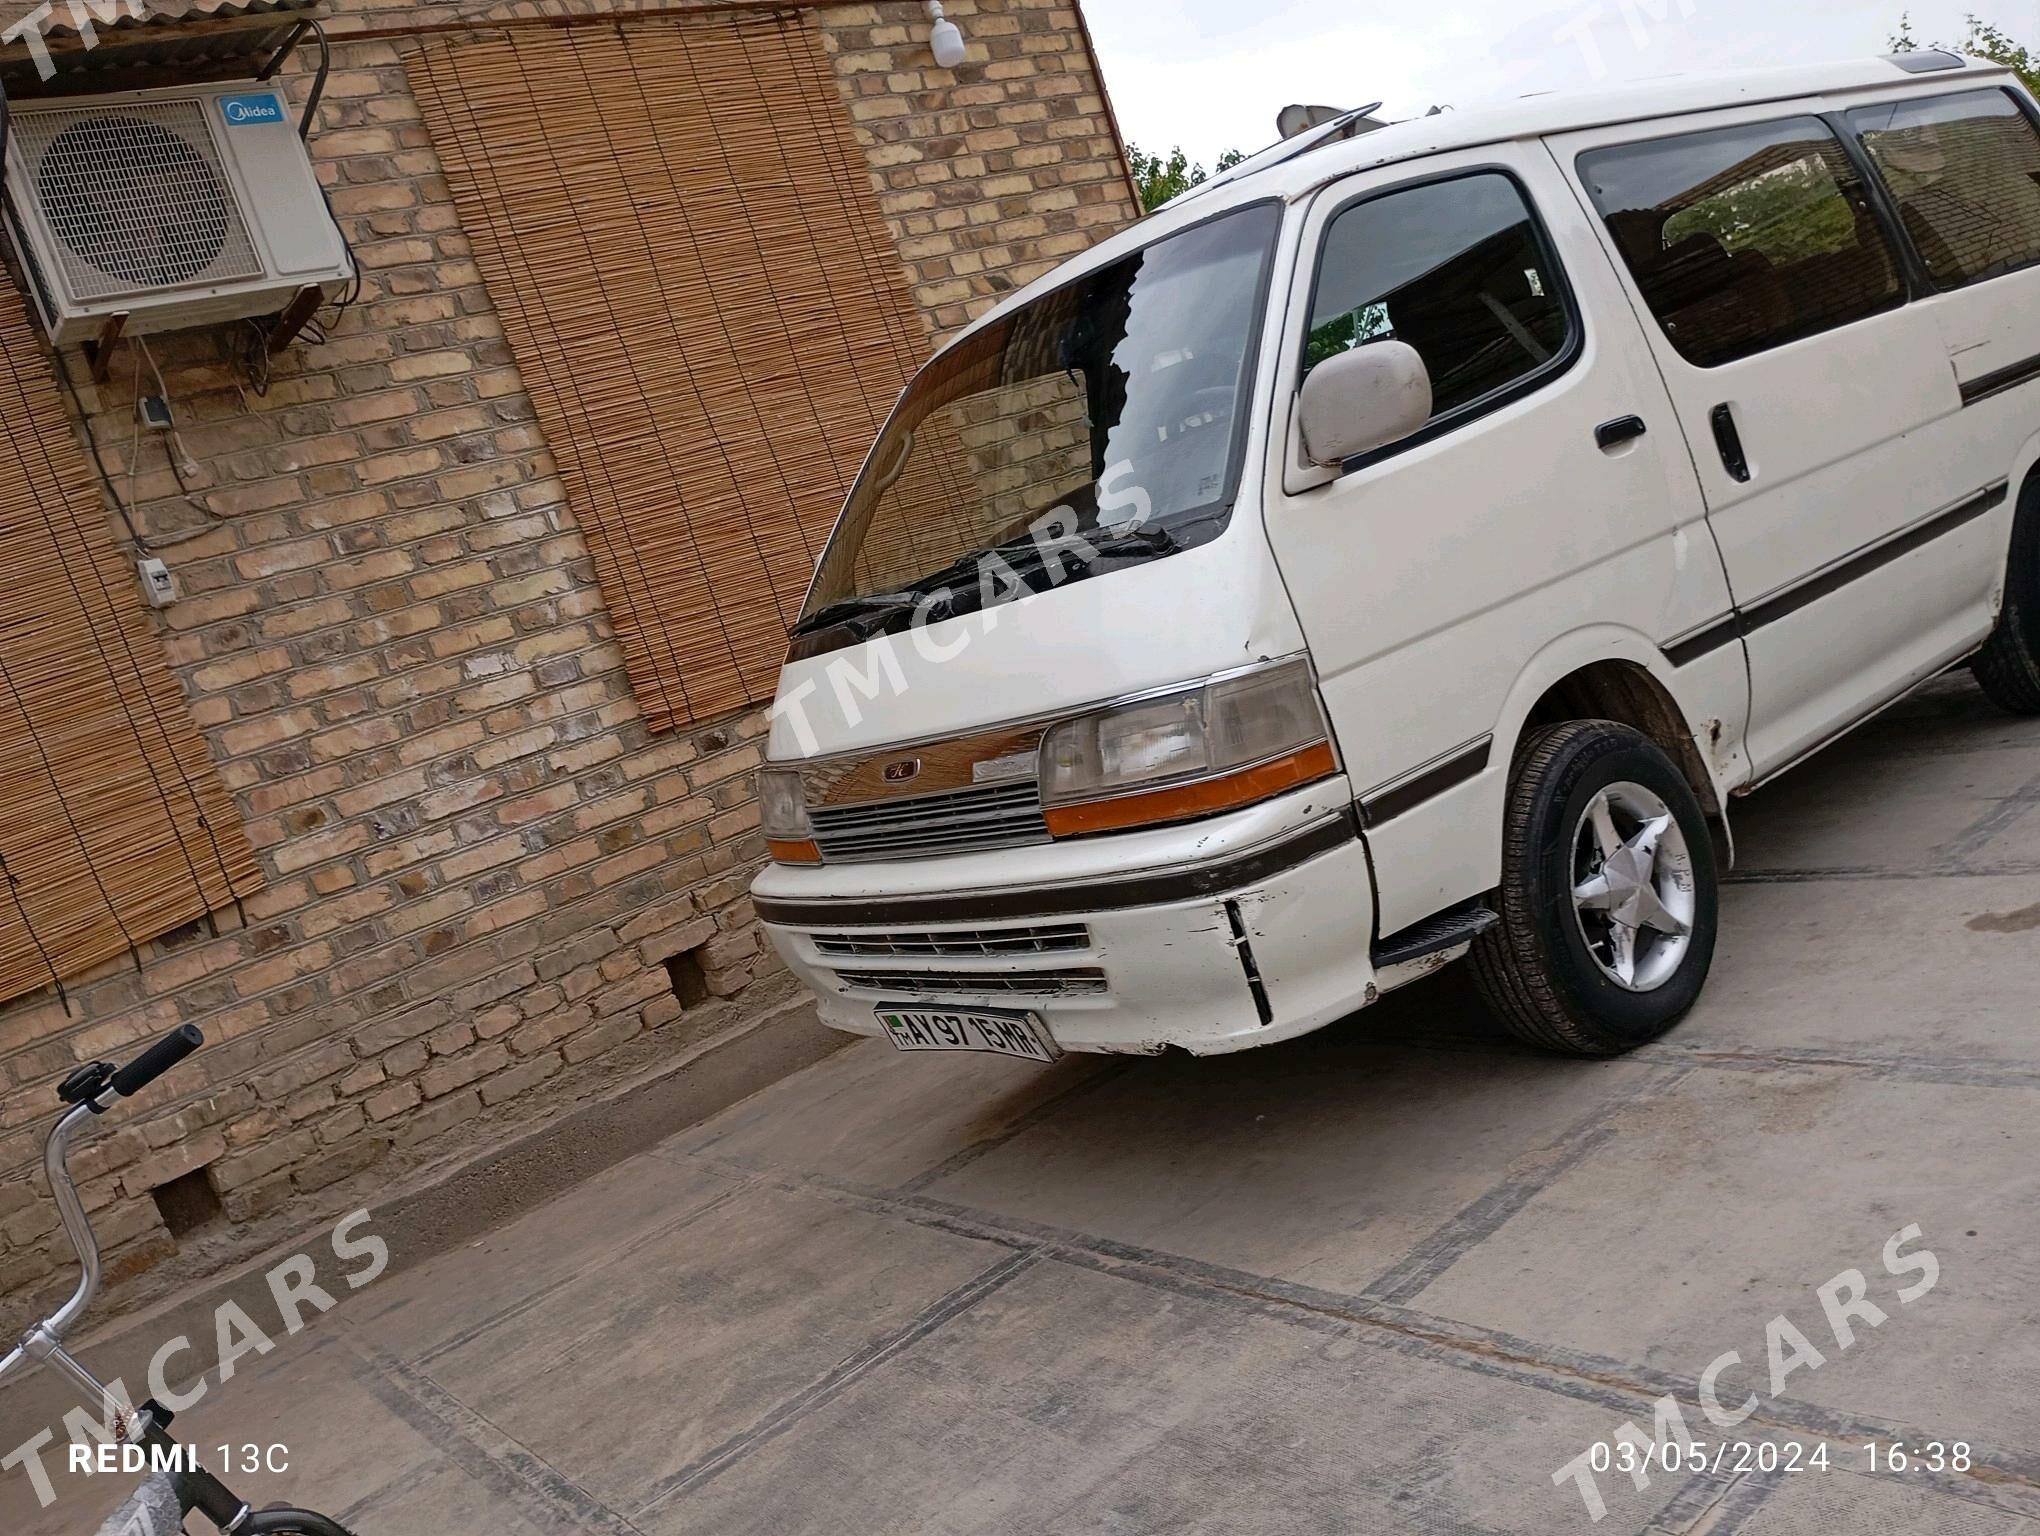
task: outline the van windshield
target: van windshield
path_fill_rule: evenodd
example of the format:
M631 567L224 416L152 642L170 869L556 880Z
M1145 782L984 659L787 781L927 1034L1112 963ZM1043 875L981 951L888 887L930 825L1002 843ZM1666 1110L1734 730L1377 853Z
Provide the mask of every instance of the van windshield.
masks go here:
M1236 493L1253 361L1280 210L1263 202L1193 226L1043 295L939 355L909 385L849 497L795 631L795 659L982 608L1192 548L1222 531Z

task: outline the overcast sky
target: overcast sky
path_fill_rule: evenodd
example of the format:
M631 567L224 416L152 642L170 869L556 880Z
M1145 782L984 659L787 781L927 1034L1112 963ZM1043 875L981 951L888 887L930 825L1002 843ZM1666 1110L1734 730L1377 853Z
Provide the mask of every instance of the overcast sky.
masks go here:
M1146 150L1181 145L1208 166L1227 147L1251 151L1275 139L1274 116L1283 104L1299 101L1351 107L1382 99L1386 116L1412 116L1438 103L1462 106L1549 89L1581 89L1625 79L1883 53L1908 0L1084 0L1109 90L1126 136ZM1914 31L1924 40L1960 41L1964 12L1974 9L2020 40L2040 46L2040 0L1912 0Z

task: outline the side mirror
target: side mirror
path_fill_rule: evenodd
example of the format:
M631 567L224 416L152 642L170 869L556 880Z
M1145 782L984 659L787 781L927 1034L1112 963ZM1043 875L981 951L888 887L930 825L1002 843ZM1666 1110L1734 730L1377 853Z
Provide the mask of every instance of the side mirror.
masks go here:
M1384 339L1331 357L1318 365L1308 377L1302 389L1298 415L1305 453L1312 464L1335 467L1354 457L1408 438L1432 418L1434 400L1431 380L1421 355L1405 342Z

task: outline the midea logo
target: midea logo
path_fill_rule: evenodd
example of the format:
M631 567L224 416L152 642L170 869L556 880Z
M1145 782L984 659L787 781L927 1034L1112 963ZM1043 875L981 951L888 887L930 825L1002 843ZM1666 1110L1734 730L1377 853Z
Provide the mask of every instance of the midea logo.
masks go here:
M282 122L281 104L272 95L250 98L228 98L222 100L222 108L226 121L233 125Z

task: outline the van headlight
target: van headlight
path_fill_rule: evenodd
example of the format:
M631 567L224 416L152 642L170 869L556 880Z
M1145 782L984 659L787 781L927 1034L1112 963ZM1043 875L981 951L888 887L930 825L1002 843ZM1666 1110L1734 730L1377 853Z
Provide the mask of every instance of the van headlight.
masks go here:
M1294 660L1105 709L1057 724L1044 735L1040 751L1041 792L1049 831L1058 838L1177 821L1238 808L1331 775L1338 766L1308 665Z
M771 857L777 862L791 864L820 864L821 857L805 802L804 785L801 775L795 770L767 768L759 773L759 797L761 821Z

